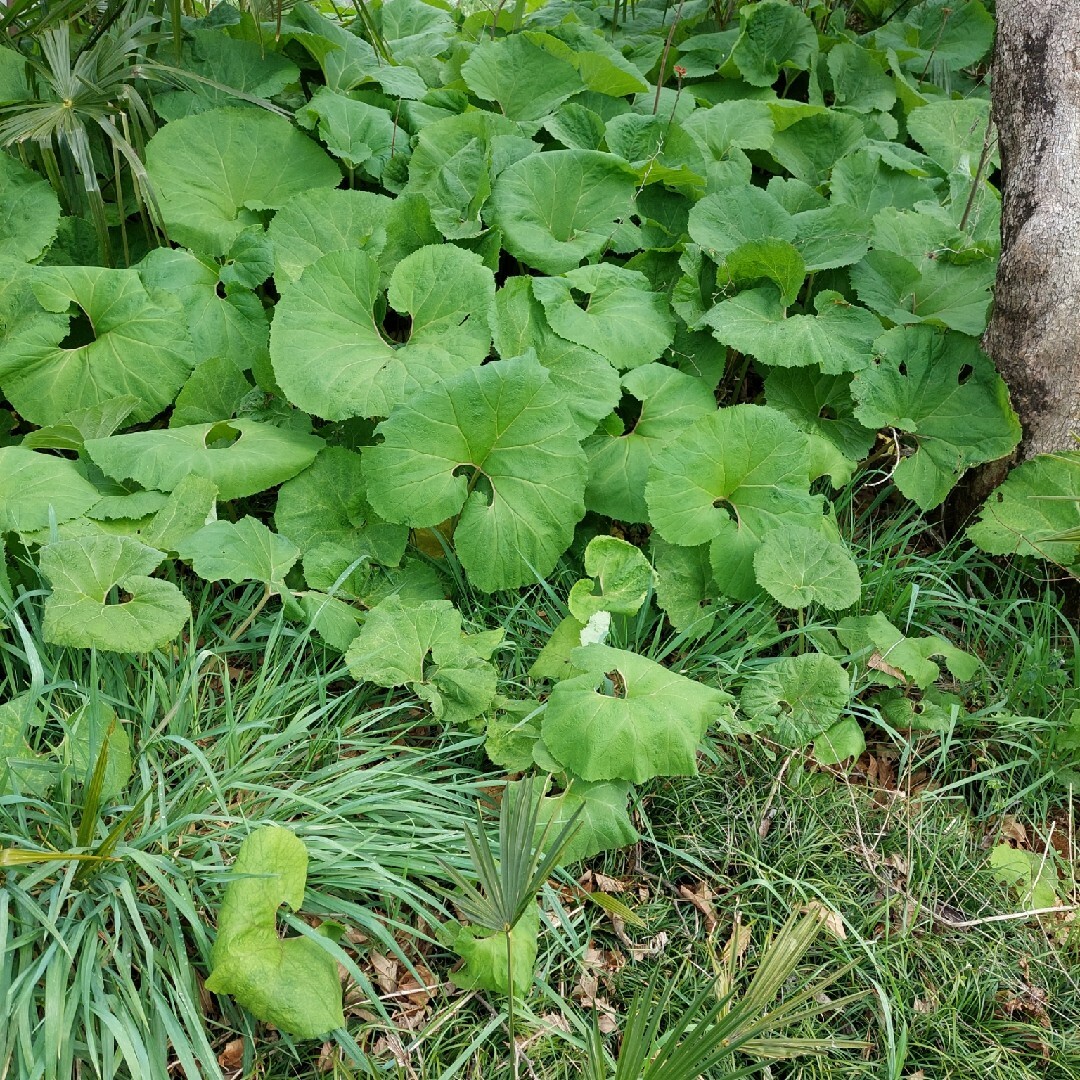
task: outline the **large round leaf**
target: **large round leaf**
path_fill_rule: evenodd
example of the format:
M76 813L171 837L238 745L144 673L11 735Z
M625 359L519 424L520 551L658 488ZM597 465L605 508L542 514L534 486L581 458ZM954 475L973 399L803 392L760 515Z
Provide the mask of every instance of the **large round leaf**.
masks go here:
M149 420L171 402L194 365L185 316L178 300L161 290L148 290L136 270L57 266L33 269L33 289L41 306L61 317L32 317L20 322L0 353L0 383L7 398L22 416L37 424L51 424L70 412L129 395L139 400L130 417L134 423ZM64 317L74 305L76 309L74 326Z
M572 539L576 523L583 515L586 462L569 409L534 357L522 357L472 369L426 393L413 395L377 428L384 442L364 450L364 470L371 506L386 519L420 527L433 526L460 513L454 539L457 553L473 584L486 591L516 587L549 573Z
M505 249L525 263L550 275L559 275L578 266L583 259L599 254L608 246L619 224L631 216L637 181L636 174L621 158L595 151L574 149L551 151L529 156L508 167L496 181L489 205L491 222L503 231Z
M59 202L49 183L22 165L8 154L0 154L0 256L9 256L23 260L35 260L55 237L60 217Z
M394 201L383 195L359 190L303 192L289 200L274 217L267 231L273 246L275 281L280 292L285 284L296 281L307 267L329 252L360 247L376 260L387 244L387 227Z
M739 706L756 727L768 723L780 744L800 749L836 722L850 699L848 675L838 661L828 655L808 653L778 660L753 676L743 688Z
M78 517L99 500L101 495L80 473L70 461L20 447L0 447L0 534L8 532L28 532L47 527L51 519L61 522Z
M789 242L796 239L797 229L792 217L772 194L749 183L709 195L695 204L689 215L688 231L693 241L718 262L744 245L773 238Z
M217 486L220 499L229 500L249 496L286 481L311 464L324 442L316 436L251 420L240 419L216 424L205 424L138 432L87 441L85 445L90 458L106 475L118 480L133 479L145 488L171 492L185 476L193 474L207 478Z
M809 495L810 452L808 438L784 415L765 406L741 405L725 409L694 424L659 452L650 468L646 496L651 521L665 541L691 547L710 541L714 575L723 592L738 599L751 599L758 589L752 559L764 535L782 523L822 529L823 497Z
M759 582L773 598L788 608L801 609L815 603L831 611L846 609L857 602L861 594L861 580L854 560L841 543L829 541L820 531L798 526L788 525L779 527L766 535L754 556L755 573Z
M45 604L44 639L59 645L123 652L143 652L160 647L177 636L190 619L190 606L175 585L149 576L164 559L164 554L129 538L98 535L58 541L42 548L39 567L54 589Z
M715 412L716 404L712 390L702 381L660 364L649 364L629 372L622 381L625 392L641 403L638 418L625 432L617 415L611 425L606 424L584 445L589 457L589 479L586 491L586 505L591 510L625 522L644 522L649 518L644 492L649 469L656 451L692 423Z
M260 222L260 212L278 209L293 195L316 188L336 188L342 176L332 158L284 118L259 109L220 108L167 123L146 145L147 169L157 191L162 214L171 238L201 253L223 256L243 229Z
M598 644L576 648L571 655L575 667L587 673L559 682L551 692L542 723L542 738L557 760L587 781L626 779L638 784L658 775L689 775L696 772L697 745L711 723L720 720L732 725L729 694L679 675L640 655Z
M488 314L494 295L494 276L479 256L451 245L425 246L402 260L391 275L388 302L393 309L412 315L409 339L400 347L386 338L374 315L380 292L380 269L374 259L362 250L335 251L308 267L295 285L285 290L276 310L271 333L271 355L277 380L288 399L303 410L328 419L384 416L414 393L449 379L463 370L482 363L491 348Z

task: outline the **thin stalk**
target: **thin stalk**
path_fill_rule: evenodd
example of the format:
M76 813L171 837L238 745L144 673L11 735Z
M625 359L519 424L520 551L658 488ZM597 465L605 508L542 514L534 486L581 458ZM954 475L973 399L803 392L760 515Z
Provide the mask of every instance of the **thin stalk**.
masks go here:
M992 118L988 115L986 132L980 156L975 173L972 179L972 184L959 225L961 232L966 229L967 222L974 205L975 199L982 176L983 171L989 159L991 147L993 143L992 132Z
M653 107L652 114L657 115L660 97L664 82L667 61L672 44L675 31L680 20L681 14L685 0L680 0L671 26L669 30L661 56Z
M504 931L506 939L507 962L508 1013L507 1022L511 1069L512 1080L518 1080L519 1073L515 1031L515 991L513 977L512 954L512 927L505 927Z

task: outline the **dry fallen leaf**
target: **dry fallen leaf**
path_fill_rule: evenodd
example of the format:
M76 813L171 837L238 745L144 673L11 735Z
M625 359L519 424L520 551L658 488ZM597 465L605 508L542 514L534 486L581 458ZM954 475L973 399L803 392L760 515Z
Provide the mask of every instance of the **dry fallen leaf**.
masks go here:
M228 1071L236 1071L242 1069L244 1052L244 1041L241 1037L228 1041L224 1049L218 1057L218 1062L222 1069Z
M715 895L706 881L699 881L693 890L686 886L679 886L679 894L691 903L704 917L707 932L710 933L714 930L717 923L717 918L711 902Z
M894 666L887 663L879 652L875 651L870 657L867 662L867 666L872 669L888 675L898 680L905 685L907 685L907 681L902 671Z

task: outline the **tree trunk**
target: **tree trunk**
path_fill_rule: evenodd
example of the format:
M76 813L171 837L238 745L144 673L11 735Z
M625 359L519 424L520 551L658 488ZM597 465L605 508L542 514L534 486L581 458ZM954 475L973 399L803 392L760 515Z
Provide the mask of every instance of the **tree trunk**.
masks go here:
M982 343L1009 386L1024 429L1023 456L1076 446L1073 434L1080 434L1080 4L1073 0L997 0L998 31L993 68L993 115L998 129L1003 182L1002 253L994 293L994 312Z

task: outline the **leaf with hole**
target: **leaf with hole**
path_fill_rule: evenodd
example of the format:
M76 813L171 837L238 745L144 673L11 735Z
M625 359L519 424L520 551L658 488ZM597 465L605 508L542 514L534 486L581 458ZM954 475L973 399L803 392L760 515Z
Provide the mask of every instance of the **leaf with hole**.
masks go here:
M333 955L306 936L279 937L276 924L277 909L283 904L296 911L303 905L309 858L304 843L289 830L278 826L265 826L250 833L239 849L217 918L217 936L210 956L211 972L205 987L214 993L231 995L255 1016L298 1038L313 1038L344 1025L341 984Z
M576 648L571 655L574 666L586 674L564 679L552 689L542 723L542 737L549 751L566 767L587 781L624 780L639 783L659 775L690 775L696 772L697 745L710 725L718 722L728 731L735 730L728 694L680 675L640 655L598 644Z
M807 653L780 659L753 673L743 688L740 699L740 708L755 727L769 725L778 743L796 749L804 747L837 722L850 699L849 679L845 669L833 658L824 654Z
M186 475L195 474L210 480L216 485L222 501L246 497L281 483L308 467L325 443L316 436L251 420L239 420L129 433L86 442L87 455L106 475L118 480L134 480L145 488L171 492Z
M387 301L393 310L410 317L406 339L398 345L374 315L381 296L380 269L375 260L361 249L332 252L307 268L296 283L286 288L278 304L271 331L270 350L276 377L287 398L301 409L327 419L388 416L392 409L419 391L436 386L486 359L491 343L488 315L494 293L494 276L477 255L449 244L423 247L404 258L391 274Z
M57 541L41 548L40 570L53 589L45 603L43 631L46 640L54 644L107 651L140 653L156 649L173 640L186 627L192 611L187 601L173 583L150 577L166 556L128 537L97 535Z
M584 514L585 459L570 412L545 371L532 359L524 357L469 370L429 392L413 395L377 428L384 441L364 451L364 474L369 502L383 518L416 527L431 527L458 515L454 536L455 549L473 585L486 591L516 587L549 573L572 539L575 524Z

